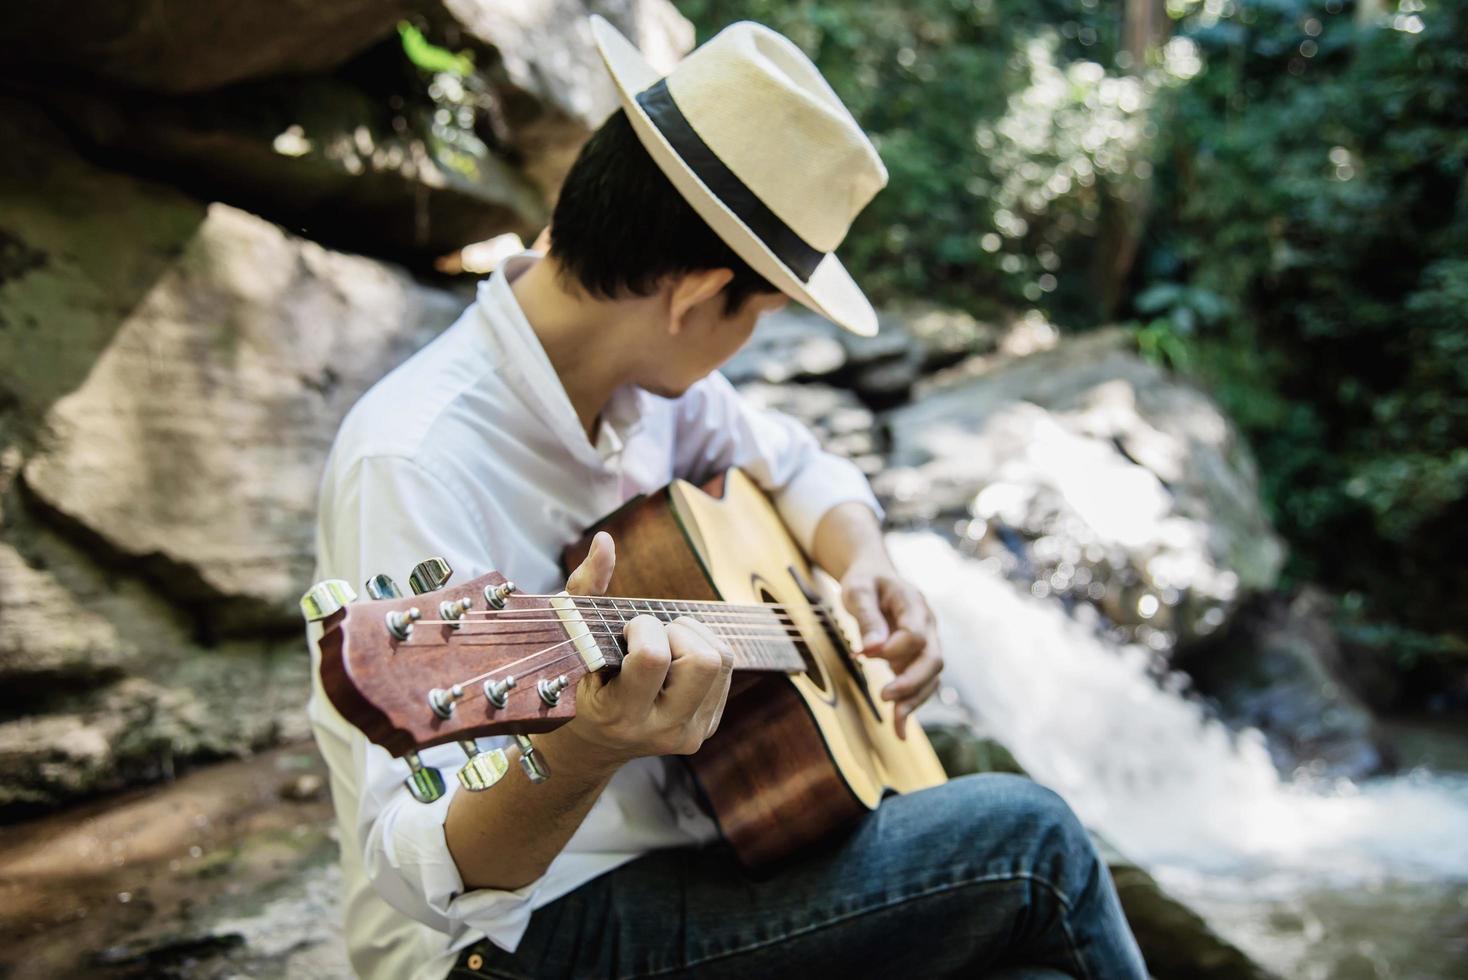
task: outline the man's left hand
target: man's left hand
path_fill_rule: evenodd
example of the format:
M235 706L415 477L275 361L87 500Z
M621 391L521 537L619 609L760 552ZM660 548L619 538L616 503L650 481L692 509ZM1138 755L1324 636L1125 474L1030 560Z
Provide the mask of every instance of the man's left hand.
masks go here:
M870 564L859 561L848 569L841 582L844 605L857 621L862 635L862 655L882 658L890 663L896 677L879 692L882 699L895 702L894 715L897 734L905 739L907 717L938 689L943 664L934 617L921 593L910 583L898 576L890 564Z

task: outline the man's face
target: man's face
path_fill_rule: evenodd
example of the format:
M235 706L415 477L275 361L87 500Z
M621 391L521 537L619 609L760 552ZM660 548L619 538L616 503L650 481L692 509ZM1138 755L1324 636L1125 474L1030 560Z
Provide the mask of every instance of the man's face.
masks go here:
M789 299L781 293L757 293L750 296L733 312L726 311L724 293L720 293L688 310L679 331L671 335L665 332L650 346L639 386L662 397L678 397L690 387L725 363L749 339L760 316L784 308Z

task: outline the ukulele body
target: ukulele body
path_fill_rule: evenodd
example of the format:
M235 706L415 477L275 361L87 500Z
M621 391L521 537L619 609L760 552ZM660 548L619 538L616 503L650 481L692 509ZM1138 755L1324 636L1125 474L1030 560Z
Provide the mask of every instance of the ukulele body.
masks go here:
M750 478L735 468L700 488L683 480L633 500L594 527L564 554L568 569L580 563L596 530L607 530L615 540L618 558L607 595L740 603L782 602L800 631L799 649L808 666L804 674L737 673L719 729L688 762L721 830L743 863L752 867L774 862L841 829L876 807L887 792L909 792L941 784L947 779L921 727L909 717L906 741L896 737L890 702L880 701L879 692L892 675L885 662L853 658L849 652L850 621L843 612L828 616L811 604L818 595L830 610L842 609L834 584L824 576L819 583L768 498Z

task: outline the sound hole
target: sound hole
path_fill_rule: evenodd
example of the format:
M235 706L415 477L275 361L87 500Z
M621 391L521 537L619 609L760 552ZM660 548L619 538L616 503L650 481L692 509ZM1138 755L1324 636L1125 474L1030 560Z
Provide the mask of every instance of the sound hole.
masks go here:
M791 642L796 648L805 665L805 675L822 695L829 693L829 682L821 664L800 634L792 631ZM774 603L778 601L768 590L761 588L760 593L761 601L768 603Z

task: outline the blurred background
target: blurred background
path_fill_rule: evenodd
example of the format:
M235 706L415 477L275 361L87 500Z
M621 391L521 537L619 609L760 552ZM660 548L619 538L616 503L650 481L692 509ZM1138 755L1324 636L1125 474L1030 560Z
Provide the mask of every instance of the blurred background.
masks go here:
M0 976L343 976L329 802L302 711L309 679L295 600L309 583L315 487L337 423L362 391L457 317L483 275L539 232L576 149L615 104L584 16L606 14L662 68L730 21L752 17L787 34L813 57L878 145L892 180L854 226L841 254L883 311L877 339L852 338L797 310L768 318L726 372L752 399L799 416L869 472L888 510L895 558L927 591L943 622L948 686L924 716L951 771L1021 770L1061 791L1105 844L1129 914L1156 977L1448 978L1468 975L1468 415L1468 4L1458 0L433 0L260 0L226 7L171 0L74 0L13 7L0 22L0 829Z

